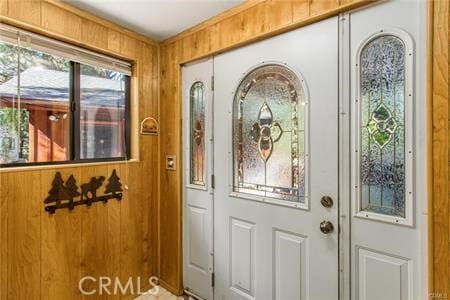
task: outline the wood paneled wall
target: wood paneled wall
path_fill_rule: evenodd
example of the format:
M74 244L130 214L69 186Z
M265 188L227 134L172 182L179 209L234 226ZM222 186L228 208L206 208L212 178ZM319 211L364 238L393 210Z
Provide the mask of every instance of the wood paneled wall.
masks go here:
M429 51L428 59L429 120L430 118L428 149L430 155L429 166L429 260L429 274L430 298L437 299L447 299L450 295L450 206L449 172L450 164L449 129L450 125L449 100L450 90L449 81L450 63L449 59L450 23L450 5L448 0L429 1Z
M147 280L149 276L158 274L158 160L158 137L136 135L137 140L133 142L135 156L139 155L139 162L97 165L69 166L59 168L0 170L0 299L77 299L84 298L78 289L78 282L82 276L108 276L121 278L123 285L131 275L136 289L137 277L141 277L143 291L149 287ZM0 21L88 48L125 59L133 62L133 103L139 106L134 108L133 127L137 128L138 122L147 116L159 117L158 87L159 83L159 45L146 38L60 2L47 0L0 0ZM128 185L129 190L124 192L124 199L120 202L112 200L105 204L97 203L89 208L78 206L71 212L61 210L50 216L45 212L43 203L56 171L60 171L65 179L72 173L80 184L86 182L93 176L109 176L113 169L117 170L123 184ZM132 296L111 296L103 295L102 298L132 298ZM95 287L87 285L86 289Z
M0 21L14 25L134 62L134 78L138 85L138 119L148 116L161 116L161 137L139 137L139 161L127 164L109 164L98 166L75 166L34 170L0 172L0 299L71 299L82 298L78 290L78 279L84 275L121 277L159 275L161 283L173 292L180 293L182 285L181 129L180 64L224 51L306 25L371 2L366 0L250 0L162 43L160 52L158 45L146 38L55 0L0 0ZM450 293L449 275L450 233L448 193L449 145L448 77L450 68L442 67L448 65L448 0L433 1L434 20L429 28L433 33L430 61L434 66L430 71L430 167L430 217L430 292ZM107 175L115 168L129 189L122 202L110 201L107 205L95 204L90 209L79 207L70 213L62 211L50 216L43 212L43 202L55 171L61 171L64 177L73 173L80 183L92 176ZM166 171L165 166L165 155L175 154L178 158L177 171ZM159 57L161 61L160 73L158 69ZM158 93L159 78L161 82Z
M182 184L182 167L181 156L182 146L181 131L182 125L180 87L180 64L221 52L309 24L351 9L366 5L374 1L360 0L250 0L163 42L161 46L161 83L160 88L161 112L161 160L160 164L161 175L160 228L161 232L160 247L160 282L173 293L179 293L182 288L182 202L181 198ZM176 155L178 159L178 167L176 171L165 170L165 155Z

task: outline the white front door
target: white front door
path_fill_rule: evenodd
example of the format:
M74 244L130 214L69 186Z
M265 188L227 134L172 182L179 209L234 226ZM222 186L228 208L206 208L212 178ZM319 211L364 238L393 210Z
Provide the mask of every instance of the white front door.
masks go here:
M185 290L206 299L212 299L213 292L211 280L213 270L212 217L212 202L213 198L211 178L212 162L212 123L211 119L212 113L212 88L211 81L213 69L213 62L211 58L183 66L182 70L183 126L183 143L184 147L183 164L184 173L183 214L183 282Z
M350 63L345 66L349 69L351 89L350 101L350 123L351 190L349 197L351 201L351 243L352 299L370 300L413 299L427 299L426 236L426 176L427 172L426 163L426 58L427 2L423 1L384 1L345 15L345 29L349 51Z
M214 205L215 299L278 299L282 300L299 299L336 299L338 295L338 85L338 18L334 17L300 29L217 56L214 60L215 87L214 96L214 148L215 196Z

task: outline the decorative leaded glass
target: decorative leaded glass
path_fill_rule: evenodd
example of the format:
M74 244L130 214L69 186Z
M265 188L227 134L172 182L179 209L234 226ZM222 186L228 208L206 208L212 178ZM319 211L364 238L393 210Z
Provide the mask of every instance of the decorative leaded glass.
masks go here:
M190 151L190 182L191 184L205 186L205 107L205 101L204 84L201 82L195 82L192 86L190 90Z
M250 72L241 82L235 94L234 101L233 127L234 191L290 201L304 203L305 197L305 132L305 94L301 82L294 72L282 65L272 64L259 67Z
M362 49L360 59L360 175L361 187L360 191L361 209L370 212L399 217L405 217L405 44L400 38L387 34L371 39Z

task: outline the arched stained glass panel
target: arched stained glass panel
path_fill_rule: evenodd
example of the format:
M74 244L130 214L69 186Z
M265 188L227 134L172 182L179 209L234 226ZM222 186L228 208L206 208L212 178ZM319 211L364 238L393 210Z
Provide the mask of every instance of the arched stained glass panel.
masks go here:
M406 52L404 42L399 37L388 34L384 34L372 39L362 48L359 59L360 69L359 95L360 101L360 165L360 210L397 217L405 217L405 138L405 60Z
M204 84L198 81L191 86L190 93L190 150L190 184L196 185L205 186L205 173L206 175L205 164L205 101Z
M305 203L305 94L301 82L295 73L284 65L270 64L272 65L264 65L253 70L242 80L235 93L234 102L233 127L234 191L295 202Z

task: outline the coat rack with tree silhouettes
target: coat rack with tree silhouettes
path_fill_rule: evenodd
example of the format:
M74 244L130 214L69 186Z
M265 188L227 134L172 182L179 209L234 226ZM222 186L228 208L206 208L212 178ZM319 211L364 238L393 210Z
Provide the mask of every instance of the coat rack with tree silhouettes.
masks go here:
M116 170L113 171L105 188L104 195L100 196L97 196L97 192L102 186L105 180L105 176L92 177L88 183L81 184L79 188L73 175L70 175L65 184L60 172L56 173L48 196L44 201L45 204L52 204L45 206L45 210L51 214L55 213L55 210L65 208L73 210L75 206L82 205L91 206L93 203L101 201L106 204L111 199L122 200L122 193L123 191L120 179L117 175Z

